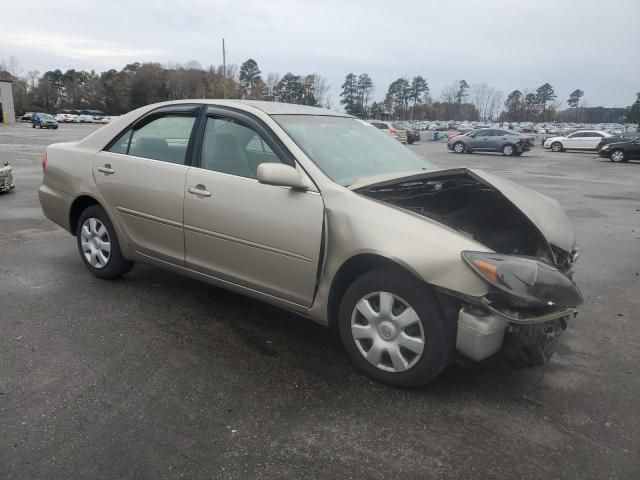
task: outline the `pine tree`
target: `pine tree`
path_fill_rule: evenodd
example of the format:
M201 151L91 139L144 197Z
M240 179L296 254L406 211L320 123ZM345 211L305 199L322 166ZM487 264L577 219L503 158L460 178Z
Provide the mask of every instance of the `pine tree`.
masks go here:
M275 96L279 102L299 104L303 102L304 93L300 77L288 72L282 78L275 87Z
M428 93L429 89L427 81L421 76L417 76L412 79L409 96L411 101L413 102L412 119L415 115L415 110L417 104L422 102L422 99L425 94Z
M351 114L356 114L357 100L358 89L357 86L357 79L356 74L350 73L345 77L345 80L341 87L343 91L339 94L341 98L340 103L344 108L346 113Z
M640 128L640 92L637 93L637 98L633 105L629 109L627 115L627 121L638 124Z
M363 73L358 76L357 83L357 104L356 106L357 114L363 116L367 117L368 104L370 97L374 87L373 83L370 77L367 73Z
M240 85L243 92L243 98L247 98L252 99L256 98L256 94L259 93L256 87L262 80L260 76L261 72L256 61L252 59L249 59L241 65L239 76Z
M576 122L578 119L578 109L581 98L584 96L584 92L579 89L575 89L570 95L568 101L567 99L567 103L570 108L574 108L576 111Z
M545 113L547 109L547 104L557 98L554 91L553 87L549 83L545 83L536 90L536 96L542 115L542 119L545 120Z
M520 116L523 110L524 105L523 102L523 93L519 90L513 90L508 96L504 104L505 110L505 116L508 121L513 121L520 120Z

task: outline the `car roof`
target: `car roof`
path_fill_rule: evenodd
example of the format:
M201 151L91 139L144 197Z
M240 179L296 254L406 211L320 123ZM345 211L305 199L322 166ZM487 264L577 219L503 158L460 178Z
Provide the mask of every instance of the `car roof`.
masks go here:
M245 107L252 107L260 110L269 115L320 115L329 116L352 117L345 113L312 106L267 101L251 100L229 99L188 99L186 100L178 100L163 102L156 105L159 106L184 103L195 104L193 103L216 105L240 108L244 110L249 110Z

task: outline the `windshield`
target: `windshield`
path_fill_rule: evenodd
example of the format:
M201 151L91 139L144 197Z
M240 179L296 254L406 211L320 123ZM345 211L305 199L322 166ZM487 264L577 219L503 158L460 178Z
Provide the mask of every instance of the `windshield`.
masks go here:
M393 138L387 133L364 121L348 117L317 116L305 115L273 115L274 119L317 166L330 178L337 183L346 186L366 177L413 171L433 171L435 167Z

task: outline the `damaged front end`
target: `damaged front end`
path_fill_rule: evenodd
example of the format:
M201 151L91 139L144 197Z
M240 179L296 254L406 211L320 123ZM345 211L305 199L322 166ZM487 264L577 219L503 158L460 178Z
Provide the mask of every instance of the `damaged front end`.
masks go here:
M481 360L501 351L513 366L541 365L547 362L559 337L583 300L580 292L572 280L572 268L578 254L572 229L564 212L555 200L509 181L478 170L456 169L422 174L360 186L356 189L358 193L426 217L469 237L489 248L494 252L461 251L463 262L488 285L488 293L482 297L467 296L464 292L446 291L440 292L456 299L457 328L456 349L466 356L476 360Z
M15 188L15 183L12 172L12 168L7 161L3 166L0 167L0 193L9 192Z

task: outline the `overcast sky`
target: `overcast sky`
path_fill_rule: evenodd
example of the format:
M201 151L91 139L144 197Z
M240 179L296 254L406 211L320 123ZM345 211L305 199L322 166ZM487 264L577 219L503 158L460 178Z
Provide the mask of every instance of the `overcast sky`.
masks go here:
M564 103L573 89L583 89L588 106L629 106L635 99L635 92L640 91L640 0L534 0L432 1L396 2L389 0L126 0L2 0L0 7L0 60L15 56L23 72L70 68L103 71L137 61L184 62L195 59L205 66L222 63L221 38L226 38L228 63L240 64L248 58L256 59L265 78L269 72L304 74L316 72L328 78L335 98L346 73L368 73L376 84L375 98L382 98L390 82L401 76L425 75L433 97L438 98L444 86L462 78L472 84L486 82L507 94L515 88L533 90L548 80Z

